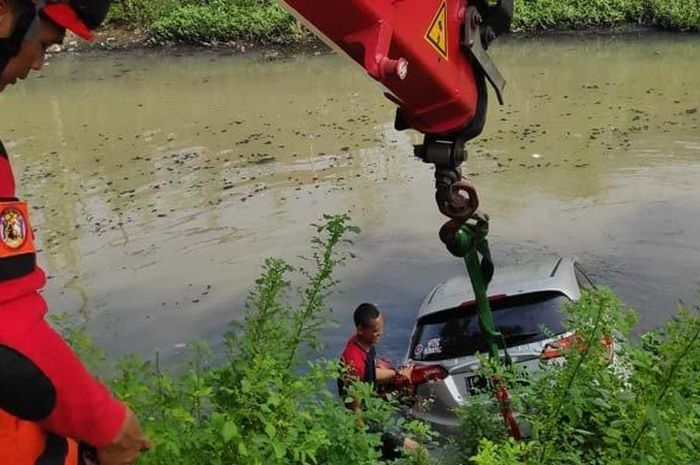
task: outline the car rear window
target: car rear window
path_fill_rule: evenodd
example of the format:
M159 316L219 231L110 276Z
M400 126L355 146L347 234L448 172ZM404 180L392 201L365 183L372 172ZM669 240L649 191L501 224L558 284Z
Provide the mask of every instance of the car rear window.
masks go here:
M428 315L419 320L411 344L411 358L417 361L436 361L473 355L477 353L488 353L488 343L480 328L477 308L475 304L469 304ZM543 340L564 332L562 306L569 299L560 292L541 292L503 298L491 303L494 321L497 330L504 335L507 347L519 346Z

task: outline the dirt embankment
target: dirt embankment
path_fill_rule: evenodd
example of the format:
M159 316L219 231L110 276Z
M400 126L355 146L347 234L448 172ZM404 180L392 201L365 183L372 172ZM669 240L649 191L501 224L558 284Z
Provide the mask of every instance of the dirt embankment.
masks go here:
M54 45L47 51L52 55L89 51L105 52L143 50L175 50L180 51L184 50L213 49L228 50L237 53L245 53L249 51L262 49L283 52L292 52L302 49L317 49L321 51L330 50L321 40L311 35L306 35L301 39L295 42L275 43L260 43L245 41L211 42L204 42L196 45L157 41L150 37L145 30L112 25L108 25L95 32L94 42L86 42L69 33L66 39L62 45ZM626 25L614 28L604 27L581 30L553 30L534 32L513 32L504 37L500 40L516 40L522 38L540 38L570 36L585 38L592 36L613 36L618 35L631 36L644 34L659 31L655 28L637 25Z
M322 41L313 36L309 35L295 42L282 44L274 43L259 43L247 41L207 42L196 44L185 44L173 42L165 42L156 40L149 36L145 30L120 26L108 25L95 32L95 41L87 42L69 33L63 44L50 47L47 52L51 55L57 55L67 53L94 52L118 52L142 50L152 50L157 51L206 50L210 49L229 50L235 53L245 53L252 50L260 50L295 51L301 49L317 49L325 51L329 50Z

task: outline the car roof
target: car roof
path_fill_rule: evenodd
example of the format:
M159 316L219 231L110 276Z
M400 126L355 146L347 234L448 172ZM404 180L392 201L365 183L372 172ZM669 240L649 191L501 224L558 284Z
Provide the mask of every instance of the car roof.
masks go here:
M571 258L554 258L540 262L496 267L493 278L488 289L488 296L504 295L511 296L546 291L553 291L560 292L572 300L577 300L580 296L580 289L575 275L574 268L575 261ZM419 311L418 318L443 310L456 307L466 302L473 301L475 297L469 278L466 273L438 285L428 295L423 302Z

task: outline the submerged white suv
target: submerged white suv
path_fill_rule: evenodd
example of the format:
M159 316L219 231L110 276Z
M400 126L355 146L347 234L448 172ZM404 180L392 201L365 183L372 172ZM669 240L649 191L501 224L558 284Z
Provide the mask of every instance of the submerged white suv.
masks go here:
M480 329L475 297L467 275L445 281L430 292L421 305L406 357L406 363L415 363L427 375L424 380L418 379L415 394L418 399L430 399L427 409L416 411L416 416L430 423L438 430L449 433L457 430L458 422L453 410L480 392L486 385L486 381L477 372L480 364L476 354L488 355L488 343ZM564 330L562 304L579 299L583 288L592 288L593 284L573 259L561 258L539 263L497 268L488 291L496 329L504 336L508 352L514 364L530 370L541 369L543 359L553 361L562 355L556 348L566 344L573 334Z

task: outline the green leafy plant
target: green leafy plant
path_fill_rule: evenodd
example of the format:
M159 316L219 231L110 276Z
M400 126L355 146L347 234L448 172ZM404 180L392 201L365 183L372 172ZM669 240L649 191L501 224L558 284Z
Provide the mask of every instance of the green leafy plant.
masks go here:
M376 397L370 385L354 383L350 392L367 407L357 414L350 412L328 387L342 373L339 363L319 360L305 363L305 349L319 346L318 332L327 323L328 315L325 300L336 284L333 272L350 258L348 236L359 232L346 215L324 216L311 243L311 254L301 267L294 267L280 259L267 259L249 299L243 321L232 323L225 335L225 360L216 364L205 344L193 344L188 365L173 370L164 368L157 353L154 361L144 361L134 355L119 362L110 383L115 394L139 413L144 429L155 445L138 463L146 465L184 463L193 465L270 464L351 464L363 465L380 463L381 430L370 426L375 425L401 430L427 443L430 431L416 422L407 422L396 414L398 407L394 400ZM73 330L65 317L60 326L82 353L92 351L91 341L82 329ZM401 464L424 465L432 463L424 447L402 459Z
M275 0L120 0L113 3L109 17L113 24L142 28L153 40L194 44L235 41L289 44L307 40L311 35ZM700 0L516 0L513 30L520 31L576 30L598 28L612 28L630 24L653 26L664 29L687 31L700 31Z
M604 289L584 293L581 300L567 308L567 328L577 332L578 342L565 352L566 363L552 365L541 371L531 374L527 384L510 384L521 423L532 432L524 442L517 442L480 431L466 441L472 449L463 449L465 459L481 464L501 463L552 464L665 464L697 464L700 457L696 444L700 443L700 388L695 380L700 366L700 316L681 306L677 315L661 329L634 341L628 339L637 316L622 304L611 291ZM615 341L615 357L611 364L609 344L601 343L612 337ZM467 405L461 415L466 418L482 407ZM473 444L478 441L478 453L471 457ZM495 418L497 411L493 410L490 418Z
M395 462L400 465L465 464L491 465L514 464L700 464L700 382L700 315L682 306L675 317L660 329L629 340L637 318L609 289L585 292L580 300L566 308L565 328L576 332L576 341L563 354L566 362L547 365L541 371L525 374L482 360L481 369L484 376L498 375L509 388L513 409L530 435L520 442L507 437L498 406L485 393L457 411L463 431L452 446L439 446L443 453L439 463L429 449L436 447L434 435L426 425L401 418L395 398L378 398L368 384L352 384L349 395L361 401L365 408L357 414L350 412L328 387L343 371L337 362L320 361L304 362L307 349L318 347L318 332L328 321L325 299L335 286L334 270L350 258L348 235L359 232L345 215L325 217L311 244L311 255L297 268L280 259L268 259L249 299L244 319L231 325L225 335L225 358L214 364L210 350L203 344L193 344L189 364L174 371L163 367L157 354L154 361L145 361L133 356L120 361L110 382L115 394L137 410L155 446L139 463L149 464L379 464L382 431L404 432L422 445ZM104 365L103 353L97 351L81 326L64 316L55 322L80 354L92 354L90 365ZM610 351L610 340L615 340L613 360Z
M150 34L155 40L191 43L241 41L252 41L274 43L288 42L303 36L302 30L294 18L275 1L239 1L213 0L206 3L187 3L176 7L156 19L150 26Z
M183 3L181 0L119 0L112 3L109 14L108 20L114 24L120 24L138 27L146 28L159 18L168 14Z
M639 23L643 17L645 9L643 0L593 0L589 1L579 0L516 0L513 26L517 30L531 31L557 29L582 29L600 27L612 27L630 23Z
M674 30L689 31L700 31L700 1L696 0L648 0L649 7L654 19L655 24L661 27Z
M586 0L516 0L513 26L515 30L524 31L567 30L616 27L628 24L639 24L674 30L689 31L700 31L700 1L696 0Z

